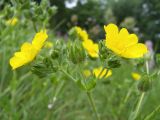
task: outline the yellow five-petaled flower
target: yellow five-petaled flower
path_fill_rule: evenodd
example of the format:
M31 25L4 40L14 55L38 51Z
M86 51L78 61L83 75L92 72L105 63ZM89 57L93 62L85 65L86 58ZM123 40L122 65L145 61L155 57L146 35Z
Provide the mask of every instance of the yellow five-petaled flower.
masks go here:
M114 24L110 24L106 26L104 26L104 28L106 33L106 37L105 44L107 48L111 50L118 55L123 57L126 58L138 58L143 57L143 55L147 53L147 48L144 44L140 43L138 43L138 37L134 34L129 34L126 28L123 28L119 31L117 26Z
M76 27L76 31L79 35L81 38L83 42L82 43L83 46L87 52L92 58L96 58L99 57L99 49L98 44L94 43L91 39L90 40L86 31L81 29L80 27Z
M25 42L21 47L21 50L19 52L15 52L14 56L10 59L10 64L13 70L14 69L15 69L24 65L34 60L34 59L42 47L43 47L44 43L48 37L47 32L46 34L46 30L41 30L41 31L37 33L34 37L32 41L32 43Z

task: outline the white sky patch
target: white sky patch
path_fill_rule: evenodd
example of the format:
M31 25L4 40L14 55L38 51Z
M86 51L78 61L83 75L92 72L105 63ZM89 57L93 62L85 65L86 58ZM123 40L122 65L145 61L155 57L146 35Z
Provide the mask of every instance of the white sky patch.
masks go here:
M73 8L77 6L78 0L68 0L66 1L65 2L65 7L68 8Z

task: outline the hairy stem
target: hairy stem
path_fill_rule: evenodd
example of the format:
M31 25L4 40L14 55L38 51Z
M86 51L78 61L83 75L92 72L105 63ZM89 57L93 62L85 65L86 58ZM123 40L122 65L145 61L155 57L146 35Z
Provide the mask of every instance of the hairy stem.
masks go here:
M90 92L87 92L87 95L92 108L94 112L97 119L97 120L101 120L100 119L98 115L98 111L97 113L96 107L94 101Z
M139 111L141 107L142 102L145 94L145 92L142 92L139 99L138 103L136 107L135 113L133 119L134 120L137 118Z
M157 107L155 107L157 108L144 118L144 120L151 120L154 115L160 111L160 105Z
M139 112L144 98L145 94L145 92L142 92L139 98L138 102L136 106L136 108L134 112L134 116L130 119L135 120L137 117ZM146 71L148 75L149 73L149 68L148 61L146 61Z

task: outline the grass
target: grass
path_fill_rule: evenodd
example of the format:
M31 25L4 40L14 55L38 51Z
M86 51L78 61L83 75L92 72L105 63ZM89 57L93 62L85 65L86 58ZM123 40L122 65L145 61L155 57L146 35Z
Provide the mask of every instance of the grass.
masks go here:
M1 110L0 117L2 119L20 120L18 119L29 120L27 119L36 120L43 119L48 120L52 120L50 119L57 120L91 120L96 119L94 114L92 112L86 93L80 90L75 83L65 78L57 83L50 79L40 79L34 75L33 76L30 72L20 76L19 77L18 72L22 71L28 71L21 67L20 70L14 72L11 80L4 80L8 81L1 91L0 96L0 106ZM102 120L122 120L127 119L130 113L132 108L137 100L137 90L136 86L137 82L132 80L130 76L131 67L127 65L119 69L117 69L112 73L115 75L110 78L110 83L108 80L98 81L97 87L92 91L94 100L99 114ZM148 114L154 110L159 104L159 97L157 92L160 88L158 77L153 82L152 89L146 93L144 101L142 105L143 106L141 110L139 115L142 119ZM57 99L52 108L50 110L48 107L55 95L55 93L59 86L62 81L64 81L64 85L57 96ZM156 114L153 120L158 120L160 114Z

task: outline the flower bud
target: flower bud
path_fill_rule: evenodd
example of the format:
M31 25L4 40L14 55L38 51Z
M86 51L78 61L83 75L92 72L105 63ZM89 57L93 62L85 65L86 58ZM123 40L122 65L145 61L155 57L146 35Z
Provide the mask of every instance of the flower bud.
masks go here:
M52 66L52 62L51 58L47 57L43 59L43 63L47 66L45 67L49 67Z
M58 58L59 57L59 53L58 50L53 50L51 54L51 58L54 59Z
M48 12L50 15L54 15L57 11L57 7L55 6L50 7L48 8Z
M121 64L119 60L117 59L111 59L113 60L109 60L108 63L109 68L117 68L121 66Z
M110 52L105 46L105 45L104 41L100 41L99 44L99 55L101 60L104 60L109 58L110 56Z
M81 62L84 61L85 57L86 57L85 52L82 47L83 46L79 46L75 44L70 45L72 46L68 46L70 47L69 50L70 48L69 54L69 58L72 62L76 64Z
M143 79L139 82L138 87L139 91L146 92L151 88L151 81L149 76L147 75L145 75L141 78Z
M77 36L76 27L72 27L69 31L68 34L70 39L73 40L77 39Z
M55 65L54 67L50 62L50 61L47 60L49 59L44 59L46 60L42 61L46 63L38 63L34 65L33 65L31 69L32 73L36 74L38 77L42 78L47 76L51 74L52 73L56 72L58 69L59 68Z
M41 64L35 64L31 69L32 73L36 74L38 77L42 78L47 76L47 71L46 73L47 70L45 66L46 65L39 63Z
M139 68L141 68L145 63L145 59L143 58L137 60L137 65L135 65Z

